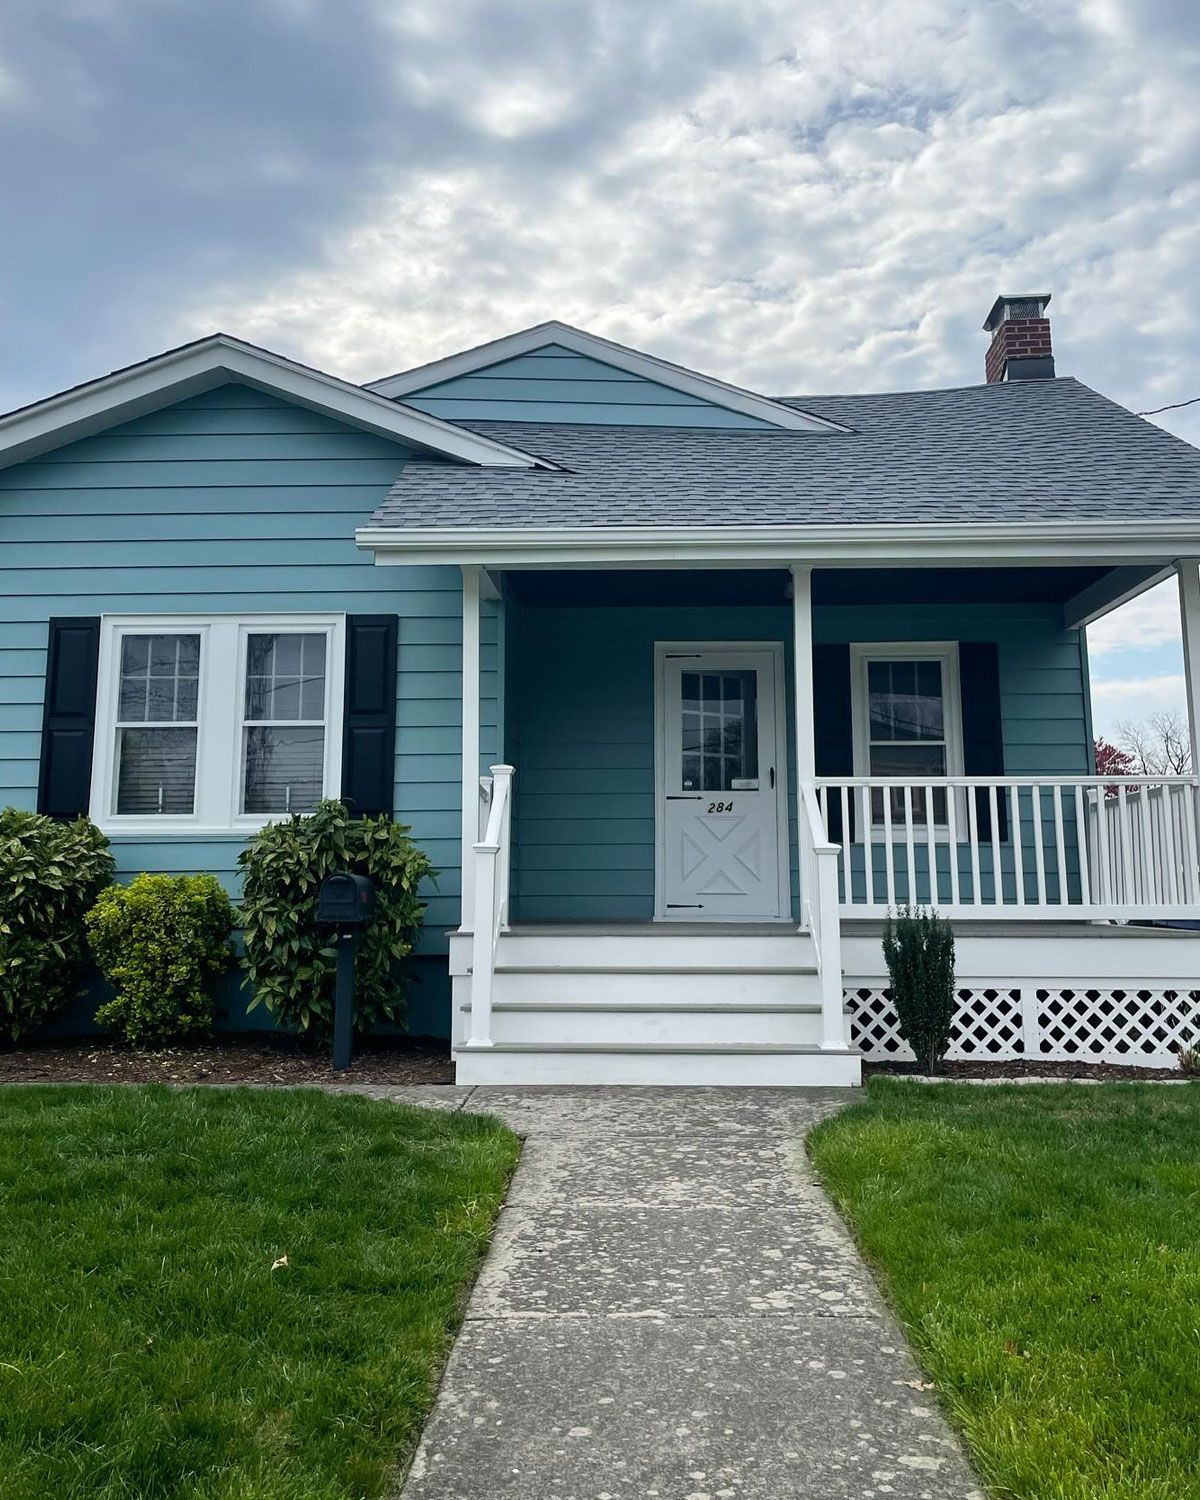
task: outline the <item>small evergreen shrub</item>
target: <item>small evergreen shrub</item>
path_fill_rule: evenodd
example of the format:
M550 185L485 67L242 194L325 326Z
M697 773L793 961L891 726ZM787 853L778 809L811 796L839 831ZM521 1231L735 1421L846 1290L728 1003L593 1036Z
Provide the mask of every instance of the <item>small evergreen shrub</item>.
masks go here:
M81 967L85 957L84 918L102 888L112 880L113 863L105 836L86 818L65 822L9 807L0 812L0 1026L14 1042L49 1019L81 991Z
M911 1048L924 1073L937 1073L948 1048L956 1004L954 932L950 923L932 911L908 905L884 922L883 951L890 978L890 988L902 1035Z
M316 900L321 883L328 874L343 871L368 876L377 888L373 917L362 933L356 956L355 1029L363 1033L383 1022L402 1022L405 1014L405 977L402 966L419 936L425 909L417 891L423 879L435 873L427 857L412 841L409 829L386 816L354 818L340 802L327 798L312 813L267 825L238 857L243 871L244 965L254 989L251 1008L264 1004L279 1025L326 1043L332 1034L336 945L333 933L316 925Z
M115 990L113 998L97 1010L97 1020L135 1044L206 1033L211 1029L214 1009L213 986L232 963L233 904L218 880L210 875L172 875L141 873L128 886L112 886L102 892L87 918L88 935L99 969Z

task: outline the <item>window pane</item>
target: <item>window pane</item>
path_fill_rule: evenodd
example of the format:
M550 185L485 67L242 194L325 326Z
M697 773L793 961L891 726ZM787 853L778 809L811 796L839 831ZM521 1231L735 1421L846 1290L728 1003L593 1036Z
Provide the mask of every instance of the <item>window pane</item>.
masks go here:
M118 761L117 814L151 815L191 814L194 809L197 733L195 728L126 728L118 731L117 757Z
M871 741L935 741L944 739L945 730L941 662L927 661L873 661L868 663L869 733Z
M917 780L923 777L941 777L947 775L944 744L877 744L870 747L870 774L874 776L894 776Z
M716 674L682 673L681 778L684 789L711 792L732 790L733 781L758 777L757 708L757 674L754 670Z
M243 812L249 814L304 813L313 811L321 797L323 786L324 728L320 726L283 728L256 726L245 729L243 749Z
M198 634L155 634L122 637L118 711L119 721L127 723L175 723L196 721L198 703L200 639Z
M326 638L324 633L256 633L248 636L245 718L255 722L301 720L320 723L324 718Z

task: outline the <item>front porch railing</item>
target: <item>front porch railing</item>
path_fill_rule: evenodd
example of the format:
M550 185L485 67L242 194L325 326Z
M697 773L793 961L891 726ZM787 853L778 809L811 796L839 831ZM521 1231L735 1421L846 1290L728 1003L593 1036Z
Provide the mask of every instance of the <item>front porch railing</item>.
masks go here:
M507 765L491 766L491 778L480 780L480 808L481 838L474 846L475 865L470 1020L467 1046L491 1046L492 999L496 951L500 935L508 927L511 854L511 783L515 768Z
M936 908L948 915L1016 918L1059 917L1112 919L1200 917L1197 823L1198 780L1190 777L954 777L912 781L881 777L817 778L815 792L827 840L841 847L836 870L841 915L871 917L910 902Z

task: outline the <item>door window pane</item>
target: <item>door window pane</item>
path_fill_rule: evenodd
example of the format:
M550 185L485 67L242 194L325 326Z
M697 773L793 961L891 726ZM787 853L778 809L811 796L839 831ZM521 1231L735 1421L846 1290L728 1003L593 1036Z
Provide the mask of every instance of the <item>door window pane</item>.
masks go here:
M712 792L733 790L733 782L758 778L757 674L755 670L714 673L681 672L681 785L684 790Z
M199 633L124 635L121 640L116 735L116 814L121 815L190 815L194 812L195 796L200 653Z
M327 639L324 632L250 633L247 644L242 760L242 812L246 814L305 813L313 811L324 792Z

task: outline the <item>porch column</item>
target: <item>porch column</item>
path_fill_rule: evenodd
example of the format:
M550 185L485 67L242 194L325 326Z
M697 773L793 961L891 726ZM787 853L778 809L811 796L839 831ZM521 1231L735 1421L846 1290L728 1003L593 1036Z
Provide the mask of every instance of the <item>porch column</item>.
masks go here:
M479 838L480 692L480 620L481 568L476 565L462 565L462 652L461 831L461 905L460 930L473 931L475 882L475 845Z
M814 701L812 611L812 566L793 563L790 568L793 587L794 688L797 774L799 782L811 781L815 776Z
M1176 561L1175 565L1179 591L1184 670L1187 699L1191 754L1191 773L1194 778L1200 776L1200 564L1194 559Z

